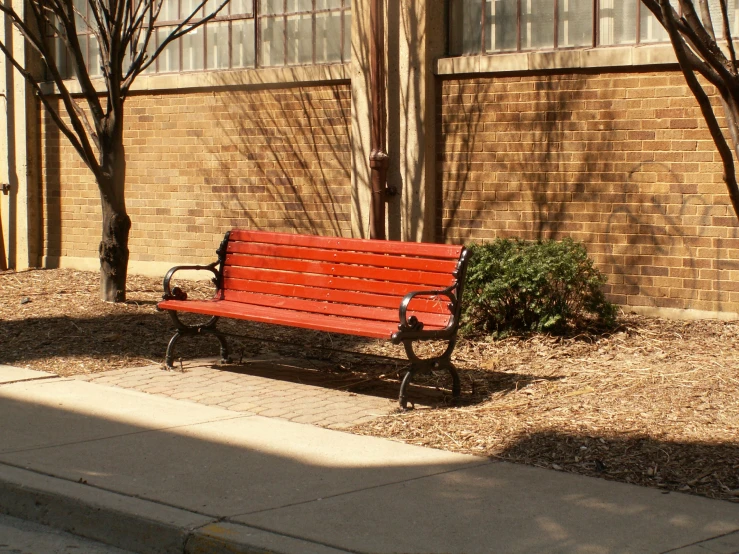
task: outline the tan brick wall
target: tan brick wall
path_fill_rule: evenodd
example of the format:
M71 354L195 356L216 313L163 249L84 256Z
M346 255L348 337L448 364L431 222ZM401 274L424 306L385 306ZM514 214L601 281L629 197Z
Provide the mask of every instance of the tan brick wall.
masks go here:
M569 237L583 242L609 280L608 291L613 301L633 306L739 312L739 227L723 183L719 158L696 103L678 72L652 72L639 74L630 73L505 76L443 80L440 87L438 153L439 212L437 233L442 241L457 242L492 239L496 237L555 238Z
M236 227L349 236L350 232L350 86L345 84L272 89L142 94L126 100L127 208L132 220L130 247L132 261L210 261L224 231ZM96 257L101 227L99 196L91 174L50 121L44 118L41 149L44 198L45 255L51 257Z

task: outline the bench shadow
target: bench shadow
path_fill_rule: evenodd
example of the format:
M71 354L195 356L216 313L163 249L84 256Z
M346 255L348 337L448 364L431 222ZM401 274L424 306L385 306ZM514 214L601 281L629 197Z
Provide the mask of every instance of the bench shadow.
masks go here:
M409 365L404 359L384 360L373 367L353 370L346 369L342 363L313 359L309 357L283 357L271 355L260 355L233 363L223 364L212 362L208 366L225 372L266 378L396 401L398 397L401 379ZM455 399L451 393L451 380L447 371L436 371L417 374L408 390L408 397L414 404L439 408L447 406L460 406L475 405L485 401L493 394L511 392L522 389L541 378L519 373L458 369L462 383L462 396ZM348 354L341 352L342 356L355 356L360 366L364 358L372 358L365 354Z
M393 400L397 399L402 378L409 366L402 349L388 344L384 350L393 356L368 355L367 350L384 344L346 335L340 336L244 322L226 321L223 329L229 332L238 330L247 336L229 338L236 364L217 366L223 371L239 372ZM175 331L166 313L122 313L89 318L60 316L27 318L22 320L0 321L0 364L26 365L38 360L60 358L59 366L69 359L70 371L60 371L61 374L82 373L76 369L87 358L111 360L111 369L163 362L168 342ZM458 367L462 383L462 397L455 400L451 394L451 380L446 370L417 374L409 390L409 399L415 404L439 407L477 404L488 399L494 393L519 390L535 380L531 375L506 373ZM217 356L219 344L212 336L193 336L181 341L176 350L176 363Z

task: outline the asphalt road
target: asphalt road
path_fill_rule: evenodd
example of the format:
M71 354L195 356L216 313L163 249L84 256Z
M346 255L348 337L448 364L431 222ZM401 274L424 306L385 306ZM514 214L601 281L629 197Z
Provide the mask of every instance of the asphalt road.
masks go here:
M85 539L44 526L0 514L0 554L133 554L129 552Z

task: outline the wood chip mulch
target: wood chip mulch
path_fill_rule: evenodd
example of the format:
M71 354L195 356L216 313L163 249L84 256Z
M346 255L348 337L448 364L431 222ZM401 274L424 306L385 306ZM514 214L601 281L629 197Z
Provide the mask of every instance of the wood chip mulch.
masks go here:
M537 336L499 340L461 340L453 357L463 380L463 400L456 405L440 394L434 407L418 405L415 410L383 417L353 429L355 433L384 437L416 444L624 482L739 502L739 322L673 321L622 314L619 327L609 334L566 337ZM98 274L68 270L35 270L26 272L0 272L0 363L70 375L160 363L173 330L168 315L156 312L155 305L161 294L161 280L129 275L127 303L111 304L100 302ZM407 367L402 350L383 342L227 321L226 328L247 334L259 340L235 340L233 349L238 359L269 351L320 359L322 370L355 376L356 392L370 394L396 383ZM218 342L207 338L182 341L177 353L183 357L215 356ZM445 373L418 378L421 392L447 386ZM394 360L344 354L343 349L399 358ZM189 284L184 287L207 296L208 283Z

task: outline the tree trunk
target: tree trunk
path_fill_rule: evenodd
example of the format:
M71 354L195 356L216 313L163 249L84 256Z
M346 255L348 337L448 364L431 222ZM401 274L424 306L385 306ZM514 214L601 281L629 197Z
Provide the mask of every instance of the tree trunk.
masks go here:
M123 121L115 121L111 118L109 127L104 127L104 130L110 130L110 134L101 136L101 172L97 180L101 196L102 212L102 237L99 247L101 286L101 297L104 302L124 302L126 298L126 284L129 255L128 243L131 221L126 212L124 192L125 188L125 154L121 129Z
M121 210L117 207L108 203L103 198L103 210L102 237L99 248L101 287L101 297L103 301L112 302L122 302L126 300L126 290L127 268L129 257L128 242L131 225L130 217L125 213L125 209Z

